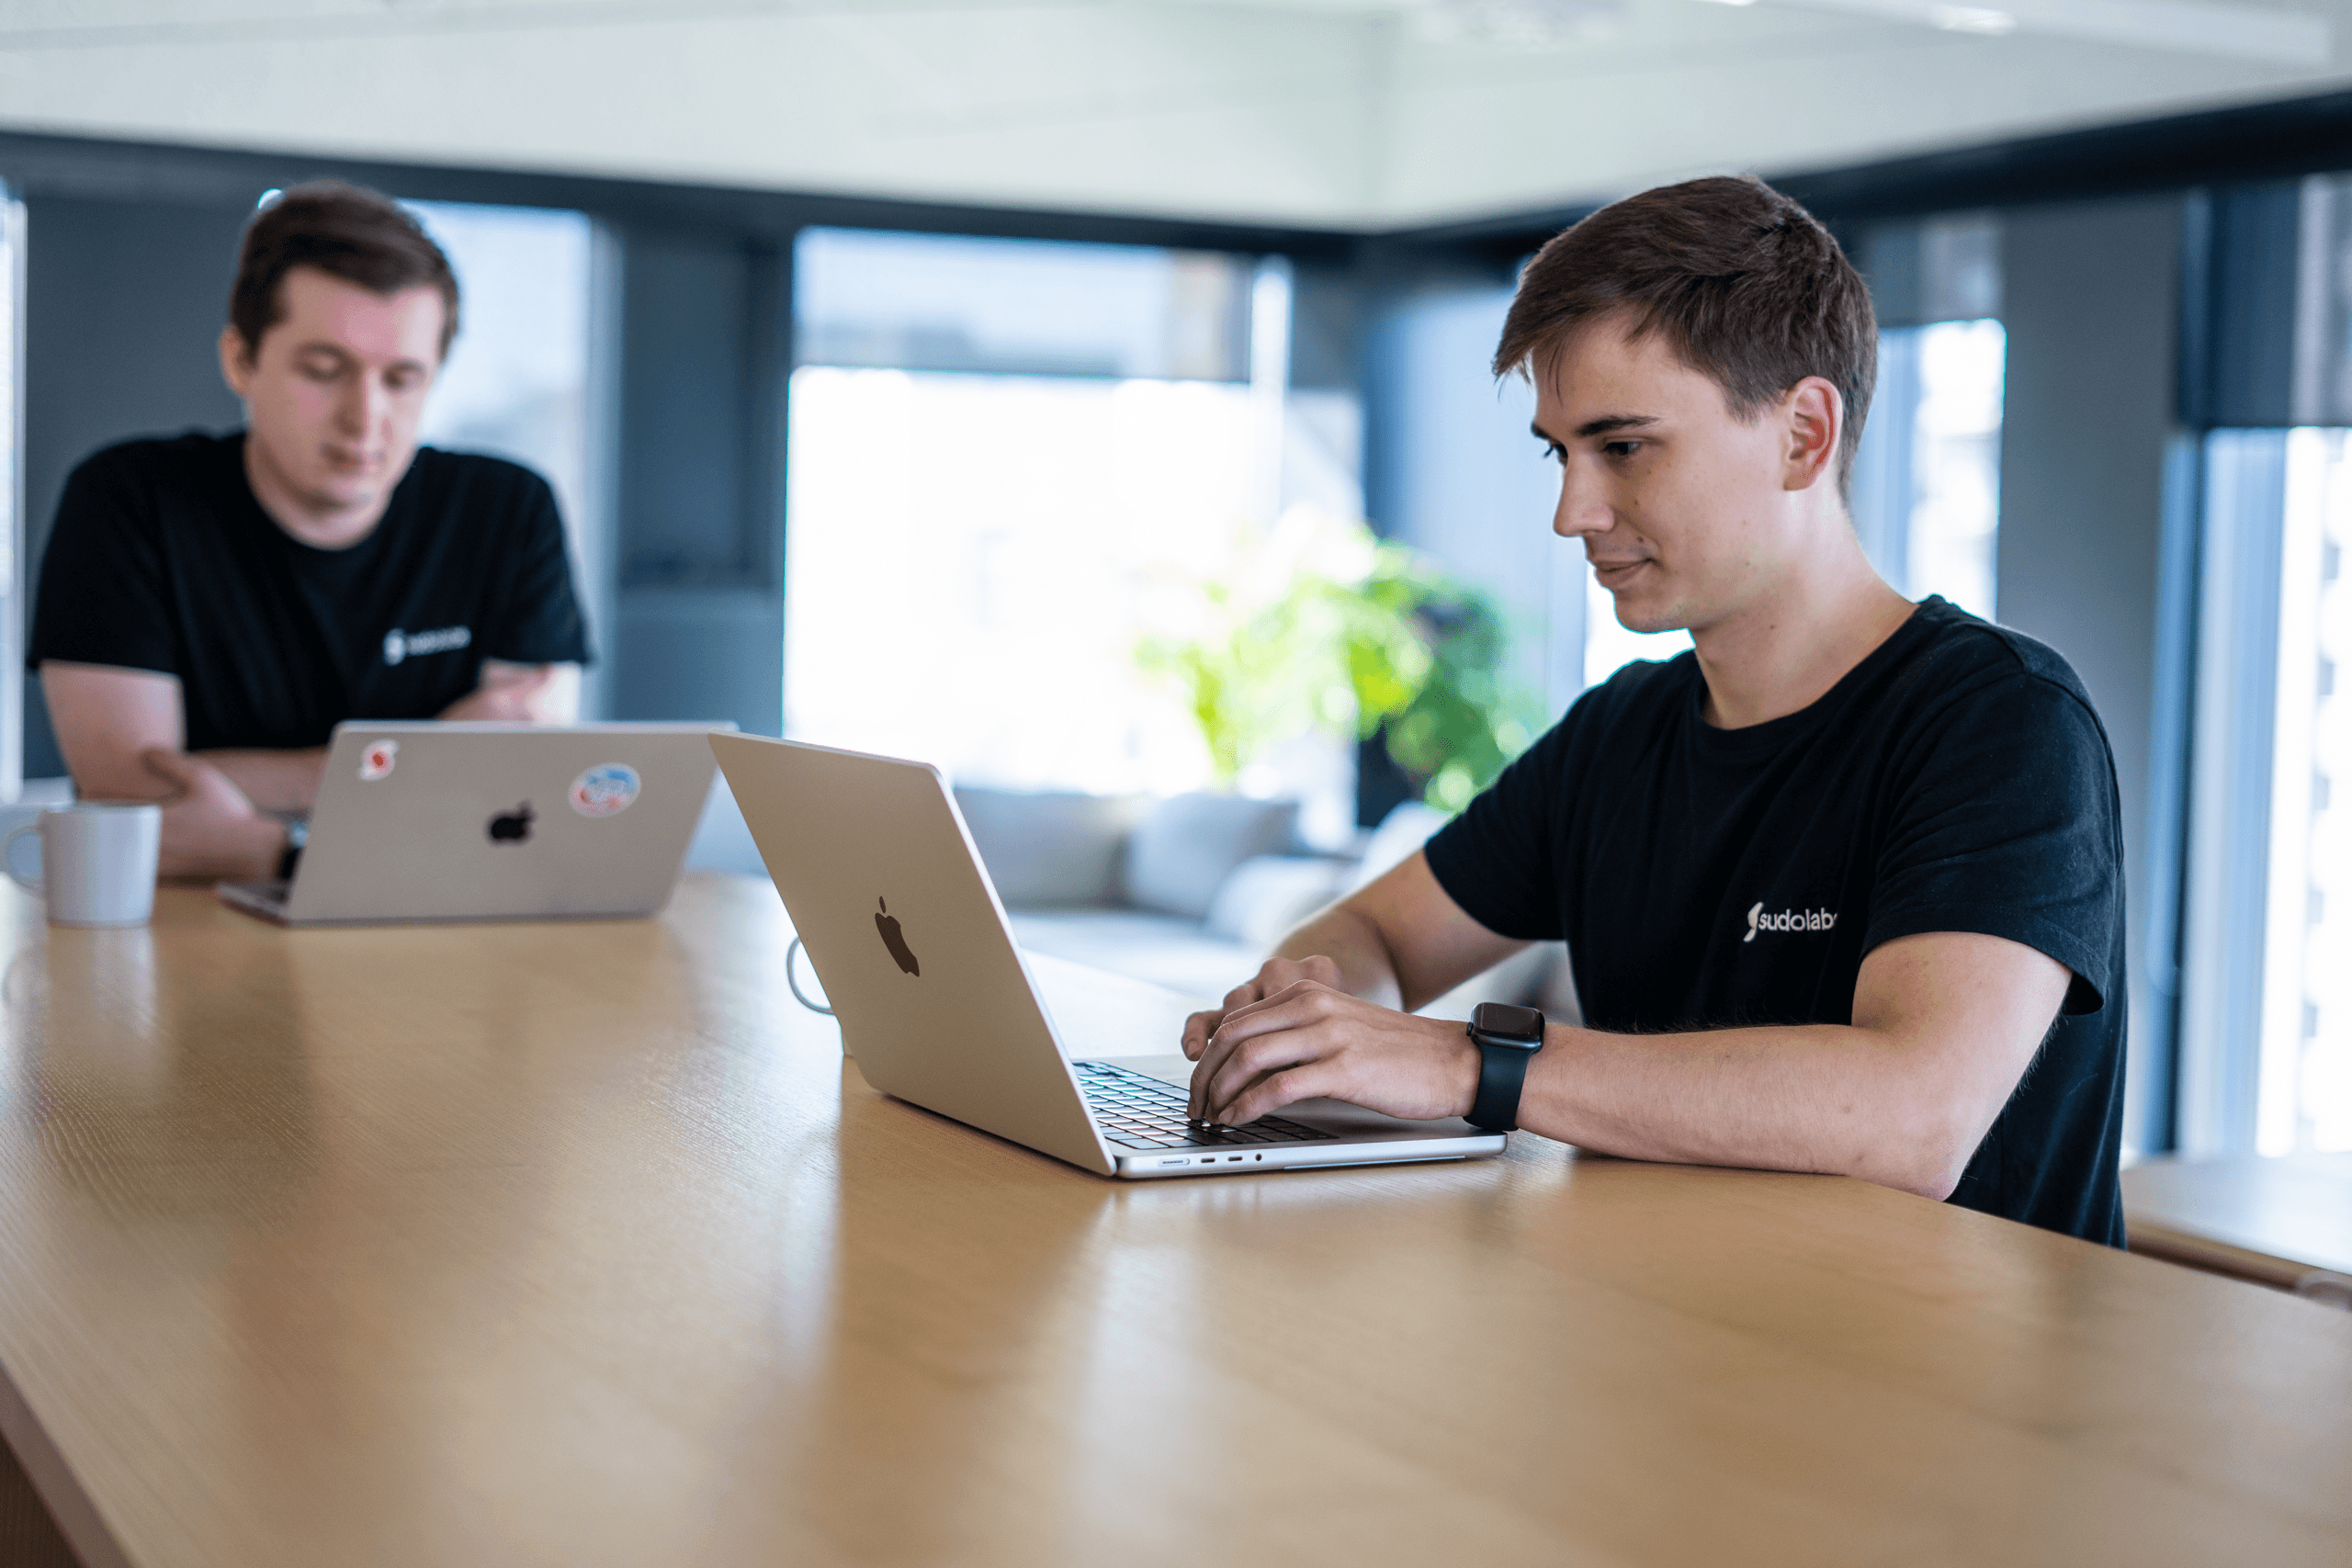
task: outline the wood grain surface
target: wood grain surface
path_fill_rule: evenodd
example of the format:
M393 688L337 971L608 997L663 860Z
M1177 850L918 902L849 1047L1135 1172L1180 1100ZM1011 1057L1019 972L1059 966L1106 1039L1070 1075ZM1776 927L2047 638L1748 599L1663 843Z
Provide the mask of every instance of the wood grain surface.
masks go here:
M2291 1290L2315 1271L2352 1280L2352 1153L2318 1153L2278 1156L2149 1161L2124 1172L2123 1186L2132 1249L2232 1272Z
M14 1444L88 1565L1238 1563L1856 1564L2352 1562L2352 1315L1848 1180L1590 1160L1521 1134L1505 1160L1456 1167L1116 1185L873 1094L783 985L784 914L765 884L695 876L657 921L285 931L168 891L149 931L53 931L6 890L0 1072L0 1349Z

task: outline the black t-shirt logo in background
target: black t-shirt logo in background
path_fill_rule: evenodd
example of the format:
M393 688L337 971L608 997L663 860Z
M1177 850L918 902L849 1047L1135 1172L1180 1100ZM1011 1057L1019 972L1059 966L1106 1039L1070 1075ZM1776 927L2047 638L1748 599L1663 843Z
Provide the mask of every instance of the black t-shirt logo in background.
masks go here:
M69 479L44 557L28 664L49 659L160 671L181 680L188 749L318 747L341 719L431 718L474 690L484 658L526 665L587 661L590 655L555 499L544 479L512 462L421 446L374 533L348 550L318 550L292 539L261 510L244 476L243 434L130 442L91 457Z
M460 625L411 634L397 627L387 633L383 642L383 661L388 666L398 666L407 659L465 649L471 644L471 627Z

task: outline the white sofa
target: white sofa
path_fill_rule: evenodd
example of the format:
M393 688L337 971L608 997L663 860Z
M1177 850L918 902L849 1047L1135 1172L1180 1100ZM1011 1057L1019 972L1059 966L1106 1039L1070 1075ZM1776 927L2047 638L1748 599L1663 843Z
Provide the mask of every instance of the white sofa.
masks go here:
M1252 974L1283 934L1305 918L1408 857L1443 822L1441 814L1415 803L1398 807L1352 856L1305 852L1296 841L1296 804L1226 795L1183 795L1159 800L965 786L956 790L958 803L1023 947L1158 983L1203 1000L1214 1000ZM1574 1017L1574 994L1559 943L1539 944L1422 1010L1428 1015L1464 1019L1479 1000L1532 1001L1555 1019Z

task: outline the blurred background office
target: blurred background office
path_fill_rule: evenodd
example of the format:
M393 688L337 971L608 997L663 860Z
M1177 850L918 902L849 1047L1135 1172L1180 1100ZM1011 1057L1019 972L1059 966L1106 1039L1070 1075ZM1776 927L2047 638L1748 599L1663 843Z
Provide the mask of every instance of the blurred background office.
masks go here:
M354 179L413 203L462 276L467 322L431 406L425 439L528 461L561 497L602 659L587 682L590 717L729 717L748 729L933 759L969 787L1114 801L1204 792L1299 803L1278 847L1341 865L1399 801L1458 789L1333 713L1279 744L1221 745L1160 647L1280 562L1362 577L1361 517L1498 636L1476 700L1486 742L1519 743L1613 668L1687 645L1623 632L1575 551L1548 536L1554 476L1525 430L1531 396L1485 370L1518 264L1555 230L1609 197L1695 173L1752 169L1830 220L1871 283L1885 336L1854 502L1865 545L1896 587L1946 597L2054 644L2086 678L2113 739L2131 839L2132 1153L2352 1149L2352 706L2337 673L2352 648L2352 6L2326 0L1102 0L1091 3L527 0L15 0L0 6L0 633L19 666L24 599L64 476L94 448L129 436L240 422L213 355L240 228L268 192L317 176ZM34 683L0 682L0 794L36 793L62 772Z

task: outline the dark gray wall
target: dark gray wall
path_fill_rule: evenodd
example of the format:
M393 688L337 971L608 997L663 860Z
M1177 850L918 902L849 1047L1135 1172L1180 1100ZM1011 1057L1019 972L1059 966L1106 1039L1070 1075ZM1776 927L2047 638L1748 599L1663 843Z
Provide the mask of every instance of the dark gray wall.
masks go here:
M246 207L228 201L207 204L36 197L27 202L25 495L29 572L36 574L59 497L71 469L97 448L141 435L234 428L243 422L240 405L220 378L216 350ZM26 777L54 776L63 772L36 681L28 681L24 761Z
M611 710L616 719L725 718L749 731L774 735L782 726L783 655L784 401L789 366L789 244L724 231L624 231L618 548L619 569Z
M2170 1071L2169 1002L2150 990L2140 939L2154 914L2151 901L2169 896L2151 876L2151 728L2158 654L2158 581L2167 441L2173 436L2183 205L2178 197L2012 211L2004 220L2005 313L2008 349L2002 446L1997 595L1999 620L2052 645L2069 660L2091 694L2113 746L2124 816L2132 942L2129 1000L2133 1035L2126 1141L2144 1146Z

